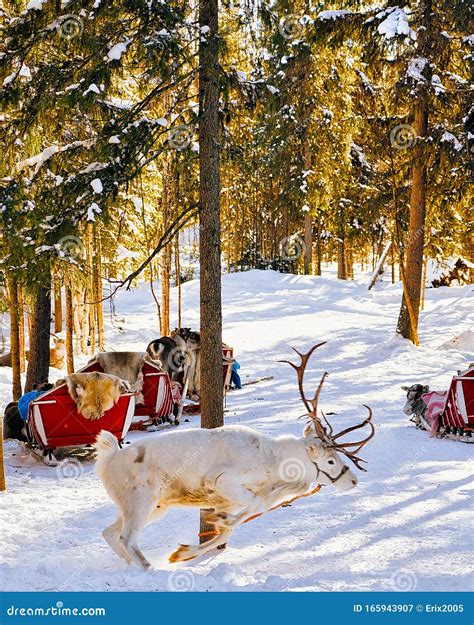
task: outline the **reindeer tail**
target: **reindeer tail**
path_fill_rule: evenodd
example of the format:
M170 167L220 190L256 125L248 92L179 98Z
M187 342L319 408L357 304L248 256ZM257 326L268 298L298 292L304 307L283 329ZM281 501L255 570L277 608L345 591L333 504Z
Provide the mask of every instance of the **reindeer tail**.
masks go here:
M119 445L116 437L111 433L105 430L101 430L100 434L97 437L95 444L95 448L98 462L102 462L109 459L115 452L119 450Z

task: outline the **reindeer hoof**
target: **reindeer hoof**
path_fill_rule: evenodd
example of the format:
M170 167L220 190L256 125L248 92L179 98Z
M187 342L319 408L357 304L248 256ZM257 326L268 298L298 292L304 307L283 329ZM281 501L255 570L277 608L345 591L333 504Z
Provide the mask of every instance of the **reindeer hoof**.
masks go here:
M178 562L182 562L194 559L197 555L189 553L190 547L189 545L180 545L180 547L171 554L169 558L170 563Z

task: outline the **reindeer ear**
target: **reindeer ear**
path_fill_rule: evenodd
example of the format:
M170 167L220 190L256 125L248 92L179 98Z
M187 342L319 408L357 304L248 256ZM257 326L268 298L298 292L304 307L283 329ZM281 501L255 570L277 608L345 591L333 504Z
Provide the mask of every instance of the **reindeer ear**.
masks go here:
M423 387L423 393L427 393L429 391L429 387L430 386L426 385L424 386Z
M303 432L303 436L306 437L308 437L315 434L311 424L308 423L305 427Z
M313 444L313 443L306 446L307 450L311 451L315 456L319 456L323 448L323 445L320 443Z
M407 386L401 386L401 389L405 391L408 391L409 389L409 387Z

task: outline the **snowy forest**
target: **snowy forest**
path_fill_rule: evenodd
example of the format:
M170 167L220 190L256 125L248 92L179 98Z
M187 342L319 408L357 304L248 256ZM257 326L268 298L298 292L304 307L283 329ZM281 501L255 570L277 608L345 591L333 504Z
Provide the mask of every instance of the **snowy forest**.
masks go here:
M8 589L129 590L467 590L471 584L468 482L471 433L474 428L474 221L471 202L474 141L472 4L467 0L348 1L303 0L6 0L0 10L1 157L0 162L0 400L3 417L2 486L8 506L2 548ZM138 556L112 534L115 497L105 458L111 445L125 443L117 458L138 448L137 462L145 473L153 444L179 475L201 476L207 446L226 457L237 475L251 444L243 442L251 427L270 445L281 436L301 436L301 412L310 419L302 441L312 436L342 471L306 476L303 485L287 478L283 496L247 506L241 520L232 523L211 497L169 495L162 507L194 503L195 510L171 510L152 532L144 529ZM91 446L100 430L111 431L114 439L99 438L96 476ZM357 487L343 495L336 491L348 473ZM424 541L442 528L444 537L429 549ZM331 427L357 439L342 445ZM230 443L210 438L223 425ZM146 569L152 564L153 576L126 566L125 560ZM350 531L356 564L343 538ZM94 375L99 389L87 404ZM368 470L360 474L359 448ZM425 396L437 388L436 405ZM229 532L242 523L225 549ZM310 359L307 350L324 342ZM17 527L27 524L28 539Z

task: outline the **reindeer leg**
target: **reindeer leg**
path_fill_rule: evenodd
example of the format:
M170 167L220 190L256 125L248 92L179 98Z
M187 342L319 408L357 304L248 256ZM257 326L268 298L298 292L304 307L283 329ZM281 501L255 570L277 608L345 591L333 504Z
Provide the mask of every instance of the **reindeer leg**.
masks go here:
M146 570L151 567L151 564L146 558L138 546L138 538L141 531L147 523L157 519L165 513L166 509L156 508L156 502L144 502L142 498L134 501L130 501L129 505L122 529L120 533L119 541L133 562L142 568Z
M227 542L233 530L233 525L227 525L223 520L226 513L208 515L208 519L212 518L211 523L214 523L214 516L220 520L214 524L218 533L216 537L200 545L181 545L169 556L169 561L173 563L186 561L194 559L202 555Z
M106 541L115 553L122 558L126 560L129 565L131 561L130 556L122 544L119 539L120 533L122 529L123 521L121 516L111 525L102 531L102 535Z

